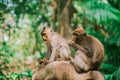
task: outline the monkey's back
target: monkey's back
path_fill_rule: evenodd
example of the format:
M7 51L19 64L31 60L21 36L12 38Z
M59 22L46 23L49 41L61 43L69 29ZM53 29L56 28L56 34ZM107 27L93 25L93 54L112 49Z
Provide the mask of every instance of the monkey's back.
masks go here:
M56 36L57 34L56 39L57 44L60 44L57 46L65 46L66 48L70 48L69 47L67 43L67 40L62 37L62 36L55 32L55 34Z
M90 41L91 47L92 48L94 52L93 51L93 56L91 60L92 60L92 63L90 63L94 65L93 66L92 68L96 68L94 69L99 68L100 64L103 62L104 56L104 48L102 44L98 39L93 36L91 36L89 35L88 37Z
M63 60L69 60L70 56L71 56L70 49L70 48L67 43L67 40L65 39L60 35L55 32L54 35L54 37L53 35L51 41L55 42L53 44L56 46L57 50L57 54L56 52L57 56L56 54L56 59L61 58Z

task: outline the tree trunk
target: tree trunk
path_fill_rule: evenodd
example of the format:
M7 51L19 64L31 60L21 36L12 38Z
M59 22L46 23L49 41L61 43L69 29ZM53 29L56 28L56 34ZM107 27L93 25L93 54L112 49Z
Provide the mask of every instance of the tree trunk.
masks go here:
M70 38L72 34L71 35L72 30L71 27L70 23L71 25L71 20L72 14L73 14L71 10L72 8L71 9L72 5L72 1L70 0L55 0L54 5L54 18L53 19L54 25L57 21L59 25L58 24L59 28L57 30L61 35L67 39L69 39Z

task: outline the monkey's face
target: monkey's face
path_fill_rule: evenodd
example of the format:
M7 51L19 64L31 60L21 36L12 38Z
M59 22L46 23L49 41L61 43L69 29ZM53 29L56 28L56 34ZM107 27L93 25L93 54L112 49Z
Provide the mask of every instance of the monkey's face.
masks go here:
M86 33L82 27L79 27L73 31L72 36L72 40L76 42L77 41L82 40L86 35Z
M52 35L53 35L53 30L52 29L48 27L44 27L41 33L43 41L44 40L45 41L49 41L50 40Z
M46 33L42 33L42 39L45 41L47 41L48 37L47 39L47 34Z

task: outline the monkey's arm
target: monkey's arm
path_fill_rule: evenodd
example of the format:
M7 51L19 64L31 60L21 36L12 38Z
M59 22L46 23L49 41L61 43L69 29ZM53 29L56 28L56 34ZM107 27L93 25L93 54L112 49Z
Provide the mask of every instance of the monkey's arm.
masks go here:
M47 52L43 60L42 58L39 63L41 64L45 62L47 62L47 60L49 60L51 53L51 49L47 44Z
M82 51L87 57L93 57L93 53L91 53L91 51L87 48L81 46L75 43L71 46L74 48L74 49Z
M57 48L55 46L52 50L52 51L49 61L54 61L56 56L57 50Z
M57 48L57 42L55 37L53 37L53 39L51 41L51 55L48 57L50 57L48 63L54 61L56 57L57 51L58 46Z
M50 56L52 52L50 47L48 45L47 48L47 53L45 57L46 60L49 60Z
M49 59L50 60L47 60L45 64L48 64L54 61L56 56L56 48L53 48L52 51L51 55Z
M74 41L70 40L68 42L69 47L70 46L71 46L76 50L80 50L84 52L86 52L86 50L84 49L85 48L75 43Z
M44 64L48 64L54 61L56 56L57 51L56 53L57 48L52 48L52 49L49 54L49 50L45 57L45 60L48 60L44 62L46 63Z

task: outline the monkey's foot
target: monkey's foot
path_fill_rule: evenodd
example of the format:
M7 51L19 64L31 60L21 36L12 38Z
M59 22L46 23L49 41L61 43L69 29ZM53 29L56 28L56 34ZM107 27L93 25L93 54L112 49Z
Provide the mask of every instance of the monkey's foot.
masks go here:
M74 62L74 60L71 56L70 58L70 61L73 62Z
M74 65L74 59L72 58L70 58L70 62L69 60L70 64Z
M45 62L47 61L45 59L41 59L39 63L40 64L44 63Z
M38 67L35 72L45 67L47 65L45 63L41 63Z

